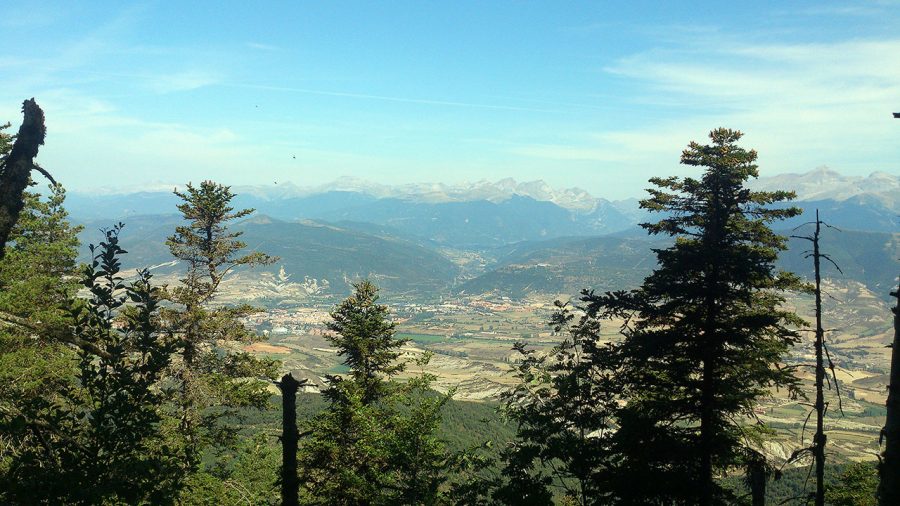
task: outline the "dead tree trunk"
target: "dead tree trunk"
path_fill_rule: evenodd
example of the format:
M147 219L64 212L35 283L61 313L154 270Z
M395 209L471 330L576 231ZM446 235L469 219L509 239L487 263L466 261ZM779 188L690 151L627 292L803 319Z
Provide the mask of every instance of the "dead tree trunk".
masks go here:
M817 417L816 424L816 431L814 439L814 451L816 470L816 491L815 502L816 506L824 506L824 471L826 436L824 432L824 417L825 413L824 392L825 369L823 353L824 343L824 331L822 324L821 277L821 255L819 247L820 229L821 223L817 209L816 216L815 231L813 237L813 254L815 277L815 315L816 319L815 340L816 366L815 380L816 394L815 408Z
M886 443L879 468L880 480L878 492L879 506L887 506L900 504L900 284L897 289L891 295L897 298L897 303L893 309L894 317L894 336L892 347L891 369L888 390L886 422L881 435L882 439Z
M33 99L24 101L22 108L23 114L23 121L10 152L0 167L0 261L4 256L6 243L24 205L23 193L29 183L31 171L38 170L55 183L46 172L34 163L34 158L38 155L39 146L44 143L46 131L43 112Z
M282 430L282 458L281 481L281 494L283 506L296 506L298 502L298 484L297 465L298 433L296 414L296 396L300 383L289 373L283 376L279 384L282 395L282 409L283 413Z
M838 271L842 272L839 266L826 254L822 253L820 248L821 226L832 227L820 219L818 210L816 210L815 229L812 236L802 236L792 235L792 237L809 241L813 247L812 252L806 251L805 258L813 258L815 284L814 288L816 325L815 330L815 342L814 346L816 355L815 378L816 397L814 407L816 415L816 429L811 450L814 459L816 479L815 506L824 506L825 500L824 480L825 450L827 438L824 432L824 417L828 408L824 398L824 392L826 377L826 371L825 358L828 357L828 367L831 369L840 408L840 390L834 370L834 366L827 349L822 321L821 259L824 259L831 263Z

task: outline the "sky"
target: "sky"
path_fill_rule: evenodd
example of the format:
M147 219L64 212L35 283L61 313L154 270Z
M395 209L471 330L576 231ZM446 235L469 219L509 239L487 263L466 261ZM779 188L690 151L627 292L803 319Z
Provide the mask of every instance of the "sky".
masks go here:
M82 192L113 188L148 189L207 179L234 185L290 183L313 187L346 175L390 185L413 182L459 183L512 177L521 181L541 179L556 187L580 187L606 199L639 196L651 176L696 175L699 169L679 165L679 154L690 141L705 141L710 129L725 126L746 132L741 145L758 150L761 176L807 171L825 165L847 175L865 176L874 171L900 174L900 121L890 117L900 106L900 1L786 2L532 2L528 1L376 2L54 2L6 0L0 20L0 122L21 123L21 100L34 96L47 114L48 137L38 160L67 188Z

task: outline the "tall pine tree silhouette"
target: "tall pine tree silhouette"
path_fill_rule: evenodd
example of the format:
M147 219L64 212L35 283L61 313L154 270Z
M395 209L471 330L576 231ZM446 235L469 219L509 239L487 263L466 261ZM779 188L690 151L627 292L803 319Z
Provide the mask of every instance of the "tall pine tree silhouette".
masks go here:
M758 438L745 421L752 417L755 404L777 386L799 394L793 370L779 363L799 335L790 328L803 323L794 313L781 309L782 291L801 286L798 277L774 270L778 252L785 249L785 238L771 232L768 223L800 214L797 208L774 209L769 205L793 198L791 192L754 192L743 186L749 178L758 176L755 151L743 149L736 144L743 134L727 128L710 132L711 145L690 144L680 157L683 164L705 168L701 179L672 177L650 179L656 187L640 206L663 215L661 221L641 225L651 233L676 237L672 247L656 250L659 265L638 290L597 296L592 304L629 317L622 348L628 405L620 414L619 446L624 456L622 473L645 485L625 491L633 502L653 503L720 504L728 500L715 478L727 469L744 464Z

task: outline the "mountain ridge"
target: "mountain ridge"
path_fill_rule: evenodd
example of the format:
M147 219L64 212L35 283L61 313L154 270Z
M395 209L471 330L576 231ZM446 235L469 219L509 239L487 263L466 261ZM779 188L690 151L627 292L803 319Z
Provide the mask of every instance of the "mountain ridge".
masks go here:
M329 185L307 189L288 183L273 186L235 187L234 208L256 208L259 213L284 221L307 220L354 223L357 229L366 229L361 224L370 223L378 235L389 235L456 249L488 250L512 243L575 236L590 236L627 233L639 223L653 219L636 198L613 201L597 198L580 189L555 190L542 181L520 183L508 178L494 182L482 181L467 185L423 184L393 186L376 184L354 179L343 179ZM826 167L801 174L783 174L751 181L750 187L758 190L795 189L800 193L794 202L776 204L801 207L805 213L783 224L792 227L805 223L817 208L828 223L845 229L890 232L899 229L900 178L881 172L865 177L847 177ZM105 219L112 222L146 214L171 214L180 200L170 192L145 191L124 195L87 195L76 192L68 195L67 206L73 216L83 221Z
M416 293L423 296L437 292L452 284L459 274L459 267L437 251L399 238L378 236L328 223L306 220L289 222L257 214L234 225L232 230L243 232L239 239L247 244L246 252L261 251L281 258L275 264L254 268L253 272L273 277L276 273L315 285L315 291L306 290L306 294L349 294L349 283L365 278L376 280L387 294ZM129 253L123 257L123 268L127 270L152 266L162 274L177 273L183 268L171 255L165 241L182 221L179 215L147 215L133 217L127 221L120 235L121 244ZM97 230L112 224L102 221L80 222L86 228L80 235L82 244L78 261L86 261L89 257L88 245L103 239ZM240 275L246 269L237 269Z
M577 187L561 188L550 185L543 180L519 181L511 177L491 181L486 179L471 182L452 184L437 182L427 182L390 185L353 177L341 177L331 182L319 185L301 186L289 181L266 185L236 185L231 188L236 194L250 196L265 202L336 192L347 192L369 196L376 199L393 198L421 203L465 202L483 200L498 203L518 195L552 203L577 212L590 213L601 203L630 206L638 197L613 200L604 198ZM785 173L762 177L748 182L748 186L756 190L791 190L797 192L799 200L832 200L841 201L861 195L874 195L891 209L896 210L900 200L900 176L877 170L866 176L847 176L825 165L802 173ZM171 194L171 189L183 189L183 184L156 183L118 188L100 188L96 191L77 191L69 193L80 197L98 199L132 195Z

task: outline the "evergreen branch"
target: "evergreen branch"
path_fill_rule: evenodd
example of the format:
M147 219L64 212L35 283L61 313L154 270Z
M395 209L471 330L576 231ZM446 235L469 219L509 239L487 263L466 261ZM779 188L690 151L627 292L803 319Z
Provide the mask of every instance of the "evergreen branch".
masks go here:
M0 321L10 325L15 326L28 331L36 335L45 335L50 338L59 342L69 344L103 358L109 359L112 355L92 343L58 329L50 327L46 328L33 323L27 319L23 318L4 312L0 312Z

